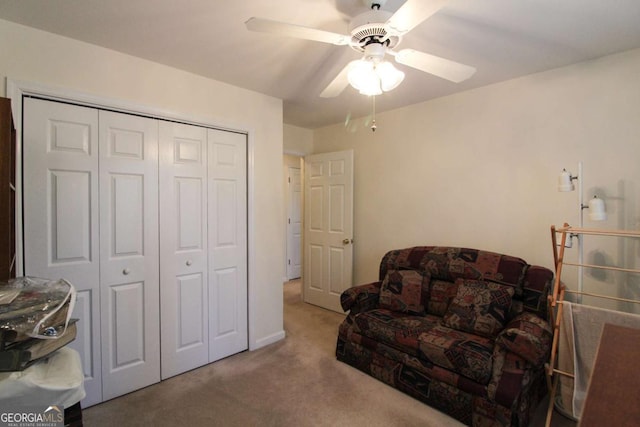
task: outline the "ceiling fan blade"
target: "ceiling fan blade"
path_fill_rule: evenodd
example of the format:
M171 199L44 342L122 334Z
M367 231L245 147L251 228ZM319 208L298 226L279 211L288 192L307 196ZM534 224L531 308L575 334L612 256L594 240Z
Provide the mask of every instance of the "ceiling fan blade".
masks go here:
M244 23L248 29L252 31L269 33L296 38L321 42L339 45L347 45L350 41L350 36L287 23L252 17Z
M404 49L397 52L389 51L395 58L396 62L400 63L442 78L457 83L461 82L469 78L476 72L476 68L436 56L411 49Z
M325 98L330 98L335 97L341 94L344 89L349 85L348 77L348 73L354 63L359 60L355 60L348 63L329 84L322 92L319 96Z
M444 7L448 0L407 0L393 15L387 22L388 31L395 35L403 35L430 17Z

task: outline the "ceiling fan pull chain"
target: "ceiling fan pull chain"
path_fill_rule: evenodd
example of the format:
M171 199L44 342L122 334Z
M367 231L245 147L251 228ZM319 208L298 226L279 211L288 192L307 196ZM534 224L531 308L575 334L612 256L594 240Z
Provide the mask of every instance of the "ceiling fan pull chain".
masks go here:
M376 97L374 94L372 97L373 109L372 120L372 124L371 128L372 132L375 132L377 128L376 124L375 113L376 115L375 103Z

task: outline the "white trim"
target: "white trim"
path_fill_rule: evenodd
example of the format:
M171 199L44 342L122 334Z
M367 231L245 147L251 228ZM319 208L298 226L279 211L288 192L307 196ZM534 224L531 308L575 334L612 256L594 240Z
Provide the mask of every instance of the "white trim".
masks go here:
M260 341L272 339L269 337L257 340L254 333L256 324L255 316L257 301L253 285L253 280L256 276L255 255L255 215L254 211L255 189L255 129L250 126L218 120L213 121L209 118L191 116L151 106L134 103L117 99L77 92L67 88L53 87L36 83L7 78L6 93L11 99L12 108L16 130L16 159L22 159L22 112L23 96L33 95L59 101L72 102L98 108L114 110L126 113L147 115L158 119L171 120L206 127L242 133L247 135L247 197L248 259L247 283L248 301L248 344L249 350L260 348ZM18 161L16 167L16 275L24 275L23 242L22 230L23 226L22 193L22 162Z
M266 346L277 342L285 338L286 334L284 330L281 331L260 339L255 342L255 347L249 349L253 351Z
M258 300L255 294L257 292L252 285L256 276L255 237L255 218L253 206L253 202L255 199L255 132L248 132L247 139L248 148L247 155L247 165L248 215L247 220L248 242L248 270L247 274L248 292L248 322L249 326L248 335L248 343L249 351L257 348L257 340L255 333L257 322L255 313L257 312Z
M15 232L16 251L15 262L15 268L16 276L24 276L23 244L22 231L23 226L22 191L22 96L22 91L13 80L7 79L6 93L11 99L11 107L14 120L16 135L16 176L15 207L16 211Z
M301 157L306 157L304 156L308 155L312 153L305 153L300 151L296 151L288 149L284 149L284 154L289 155Z

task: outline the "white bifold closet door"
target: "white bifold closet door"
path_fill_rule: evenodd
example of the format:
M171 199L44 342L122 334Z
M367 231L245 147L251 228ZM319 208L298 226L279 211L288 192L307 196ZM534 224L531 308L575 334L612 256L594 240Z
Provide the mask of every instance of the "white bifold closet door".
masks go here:
M156 120L100 110L99 115L100 143L100 282L103 400L107 400L160 381L159 292L158 191L158 128Z
M161 171L160 175L161 281L161 298L162 378L164 379L244 350L248 348L247 315L247 250L246 135L169 122L160 122Z
M160 183L161 271L161 298L162 379L166 378L208 363L208 325L209 307L207 301L207 283L208 277L207 254L207 132L205 128L170 122L160 122L160 160L163 167L160 177Z
M78 292L73 317L79 318L76 339L69 345L80 352L85 378L84 384L87 395L83 407L102 401L102 381L100 341L99 233L98 110L27 98L24 100L23 153L24 265L26 275L47 278L65 278L73 284Z
M79 318L77 339L69 345L80 352L85 376L86 406L144 387L159 380L159 305L157 200L158 188L157 129L152 120L61 103L27 98L24 102L24 179L23 188L24 210L25 274L53 279L66 278L77 288L78 295L73 317Z
M232 132L208 129L209 152L208 185L208 213L209 223L208 234L209 258L208 262L209 272L209 305L213 311L209 318L209 337L210 341L209 360L211 362L248 349L247 300L247 198L246 175L246 135Z
M70 345L81 353L87 397L82 403L86 407L248 349L247 306L247 135L45 100L24 99L24 128L23 171L25 274L55 279L66 278L79 290L73 317L79 318L77 339Z

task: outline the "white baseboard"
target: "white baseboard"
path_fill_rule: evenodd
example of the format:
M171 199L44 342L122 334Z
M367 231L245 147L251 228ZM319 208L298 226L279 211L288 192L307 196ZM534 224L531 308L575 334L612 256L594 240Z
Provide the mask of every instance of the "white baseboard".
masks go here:
M254 346L249 349L251 351L261 348L279 341L285 338L286 334L284 330L281 331L263 338L256 340Z

